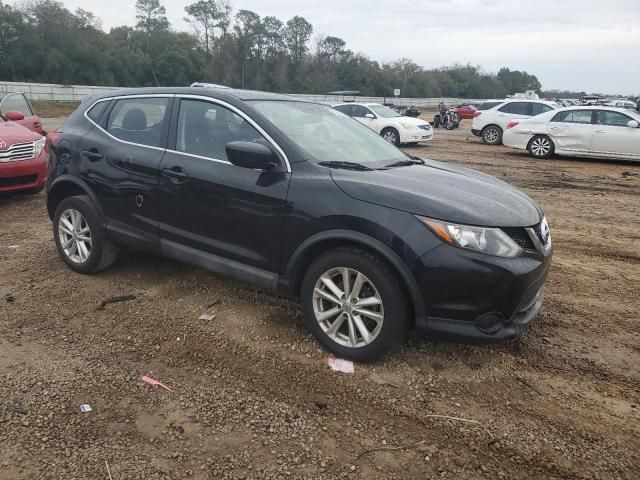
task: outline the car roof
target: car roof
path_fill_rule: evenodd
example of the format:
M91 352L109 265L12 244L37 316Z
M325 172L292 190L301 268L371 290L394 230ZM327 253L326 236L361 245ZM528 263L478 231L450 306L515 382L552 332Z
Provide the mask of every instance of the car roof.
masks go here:
M209 97L223 100L232 97L238 100L245 101L260 100L283 101L291 101L305 103L320 103L286 95L260 91L238 89L224 88L190 87L147 87L145 88L135 88L114 90L95 95L91 99L96 100L105 98L140 95L196 95Z

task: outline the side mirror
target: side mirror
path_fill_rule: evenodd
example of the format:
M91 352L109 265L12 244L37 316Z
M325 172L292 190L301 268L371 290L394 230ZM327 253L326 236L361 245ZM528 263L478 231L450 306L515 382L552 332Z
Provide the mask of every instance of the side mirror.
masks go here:
M259 143L243 141L234 141L226 144L226 151L228 160L234 165L244 168L264 170L271 170L279 164L279 160L276 154L268 147Z
M627 124L628 127L633 128L638 128L640 125L640 124L638 121L634 120L630 120Z
M4 117L9 121L20 121L24 120L24 116L21 112L15 111L9 111L4 114Z
M366 118L371 119L375 119L376 117L372 113L368 113L363 116Z

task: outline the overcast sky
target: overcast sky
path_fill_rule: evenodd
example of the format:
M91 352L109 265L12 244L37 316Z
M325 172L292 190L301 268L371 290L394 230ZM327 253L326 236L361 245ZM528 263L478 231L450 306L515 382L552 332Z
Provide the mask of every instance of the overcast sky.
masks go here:
M273 15L285 21L295 15L304 16L314 27L314 36L319 33L343 38L351 50L363 53L375 60L386 61L406 57L427 68L449 65L455 62L479 65L489 71L497 71L501 66L527 71L538 76L545 90L551 88L640 95L640 0L345 0L231 0L235 12L241 9L253 10L262 16ZM105 29L124 24L135 24L135 0L61 0L67 8L74 10L79 7L92 11L100 18ZM184 21L184 6L195 0L164 0L169 20L176 29L189 30L190 26Z

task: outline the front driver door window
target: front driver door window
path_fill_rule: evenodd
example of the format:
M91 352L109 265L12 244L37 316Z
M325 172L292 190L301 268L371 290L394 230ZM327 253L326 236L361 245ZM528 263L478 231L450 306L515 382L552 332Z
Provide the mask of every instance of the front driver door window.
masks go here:
M597 122L593 139L592 148L592 152L602 153L632 158L640 158L640 128L632 128L627 126L628 122L634 120L629 116L622 113L610 110L599 110L597 113Z
M369 109L361 105L353 105L352 116L357 120L370 128L375 131L377 131L377 123L378 123L376 115ZM374 118L368 118L367 115L371 116Z
M209 101L183 98L174 114L169 148L161 164L161 190L163 198L161 233L164 242L173 245L179 244L232 260L238 261L271 272L277 271L281 245L282 227L286 195L290 174L276 171L266 172L238 167L228 162L225 147L229 142L238 141L258 142L273 148L270 142L243 116L236 111L213 100Z

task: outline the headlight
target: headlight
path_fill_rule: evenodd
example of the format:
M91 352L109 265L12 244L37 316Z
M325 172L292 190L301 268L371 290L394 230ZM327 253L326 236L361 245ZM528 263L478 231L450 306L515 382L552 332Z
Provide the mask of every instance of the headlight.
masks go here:
M40 139L34 142L34 158L40 156L46 144L46 139L45 137L41 137Z
M447 244L491 255L509 258L515 258L522 252L522 248L518 245L506 234L502 230L495 228L476 227L449 223L422 217L416 217L439 238Z
M414 124L402 122L400 122L400 124L403 128L412 130L413 129L417 129L418 127Z

